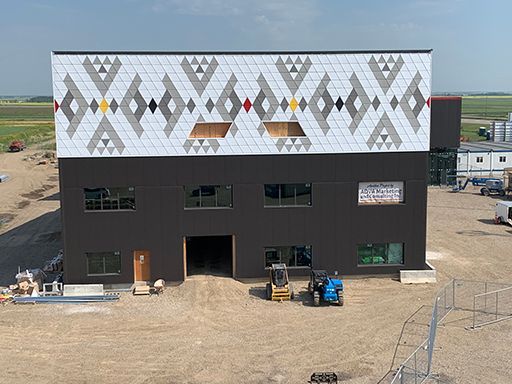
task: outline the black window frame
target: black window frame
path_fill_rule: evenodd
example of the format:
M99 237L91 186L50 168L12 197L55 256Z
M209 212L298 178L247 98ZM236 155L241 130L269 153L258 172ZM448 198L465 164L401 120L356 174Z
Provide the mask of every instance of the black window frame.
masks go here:
M506 156L499 156L499 162L501 163L505 163L506 161Z
M122 260L120 251L96 251L94 252L85 252L86 270L87 276L116 276L121 275L122 269ZM90 273L90 257L93 256L97 257L101 255L103 259L102 263L103 265L103 272L99 273ZM107 267L106 258L107 254L112 254L110 255L118 258L119 267L116 272L107 272L106 265Z
M233 184L221 184L201 185L187 185L183 186L184 200L184 209L187 210L220 209L233 209ZM203 191L213 188L215 191L215 198L216 206L205 206L201 205L203 197ZM187 206L187 189L194 190L199 190L198 199L199 197L199 206ZM220 206L218 205L219 199L219 195L218 190L222 187L226 188L225 189L230 191L230 201L229 206L222 205Z
M483 163L483 156L477 156L476 159L476 163Z
M264 208L278 208L301 207L313 207L313 184L311 183L265 183L264 186ZM306 204L297 204L297 186L303 186L309 189L309 202ZM283 187L290 187L295 185L294 190L294 204L283 204L282 201L284 199L283 194ZM278 194L277 198L278 200L278 204L272 205L267 204L267 191L271 186L278 187Z
M401 266L405 265L406 247L405 242L389 242L387 243L360 243L356 245L356 249L357 265L359 267L378 267ZM362 263L361 260L362 258L359 253L360 247L364 246L368 249L368 246L372 246L372 252L375 248L380 247L386 247L386 256L389 260L389 245L401 245L401 263L390 263L386 262L382 263ZM372 253L370 257L373 259L381 256L376 256Z
M88 213L93 212L132 212L136 211L136 189L133 185L128 187L107 187L83 188L83 202L84 212ZM117 192L117 199L113 198L112 197L110 190L126 189L128 193L131 192L133 196L126 194L122 196ZM87 197L87 193L99 195L95 198ZM92 203L94 208L88 208L88 204ZM117 208L112 208L115 201L117 204ZM103 208L107 205L111 206L108 208ZM134 208L126 208L126 206L131 206Z
M288 269L308 269L312 267L313 257L313 249L312 245L285 245L283 246L265 246L263 249L263 261L265 269L270 269L271 264L281 263L285 263ZM282 251L286 248L294 248L294 265L289 265L285 262L283 262L283 255ZM299 255L298 250L303 247L305 252L308 248L309 252L309 263L302 265L298 265L298 257ZM273 261L269 262L267 260L267 253L273 250L275 250L279 255L278 259L274 262Z

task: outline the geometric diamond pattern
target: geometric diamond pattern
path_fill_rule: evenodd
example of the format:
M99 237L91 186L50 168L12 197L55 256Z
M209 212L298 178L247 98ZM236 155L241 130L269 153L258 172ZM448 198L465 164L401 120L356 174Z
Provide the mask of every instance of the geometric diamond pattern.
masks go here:
M215 105L216 108L219 113L224 121L234 121L242 107L242 103L235 90L234 89L238 82L234 74L232 74L225 86L218 99Z
M350 78L350 82L353 87L350 93L345 102L345 106L349 113L352 118L352 121L349 126L349 129L352 134L354 134L358 127L360 123L363 119L371 103L369 98L357 76L356 73L353 73ZM358 108L355 102L360 101L360 105Z
M411 81L406 91L400 100L399 104L404 113L413 129L414 129L415 134L421 126L420 122L417 119L421 111L426 104L426 101L420 90L419 85L422 79L421 75L418 71ZM414 99L414 106L415 107L411 108L410 103L411 99Z
M174 129L185 108L185 104L183 99L170 78L168 74L165 74L162 80L162 82L166 90L159 103L158 106L167 122L163 130L168 138L170 136Z
M330 82L329 74L325 73L321 81L320 81L309 102L308 105L312 112L315 119L322 131L324 135L328 133L330 129L330 125L327 123L327 119L335 104L327 88Z
M425 105L430 95L430 52L378 53L225 54L192 55L174 54L53 54L55 99L54 104L59 155L68 156L115 156L180 155L224 154L319 153L374 151L426 151L429 140L429 113L425 113ZM230 122L229 130L224 138L188 139L188 133L195 122ZM262 123L268 121L279 122L298 121L306 137L271 137Z
M383 145L389 150L393 145L397 149L399 149L402 143L402 141L395 128L391 120L386 112L384 112L381 118L368 139L367 142L369 149L371 149L375 146L380 149L381 149Z
M308 55L303 62L300 57L297 57L294 62L289 55L284 62L283 59L280 55L277 59L275 64L279 72L288 88L293 96L295 94L302 83L308 72L312 64L312 63Z
M398 55L396 61L392 54L386 60L382 54L377 61L374 55L372 55L368 62L368 64L372 72L384 93L388 93L387 92L393 83L404 64L404 59L403 61L402 55Z

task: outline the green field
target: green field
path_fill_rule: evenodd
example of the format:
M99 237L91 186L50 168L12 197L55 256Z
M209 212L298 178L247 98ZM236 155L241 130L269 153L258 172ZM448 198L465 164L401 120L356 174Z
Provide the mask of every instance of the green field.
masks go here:
M46 103L20 103L15 105L11 104L0 104L0 150L5 151L12 140L23 140L28 146L37 145L41 145L45 149L50 149L54 148L54 130L53 109L52 104Z
M507 120L508 112L512 112L512 96L464 96L462 103L462 116L470 118L479 118L493 120Z

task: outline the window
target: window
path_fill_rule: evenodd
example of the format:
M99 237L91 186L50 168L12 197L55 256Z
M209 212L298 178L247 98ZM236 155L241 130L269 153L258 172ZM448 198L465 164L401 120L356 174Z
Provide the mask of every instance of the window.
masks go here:
M506 162L506 156L499 156L499 162L503 163Z
M265 199L264 206L269 207L303 206L312 206L311 184L307 184L265 184L264 188L265 190Z
M184 186L185 196L185 208L228 208L232 207L232 185L196 185L192 186Z
M271 137L302 137L306 136L299 123L297 122L262 122Z
M385 182L360 182L358 192L358 204L362 205L379 204L397 204L404 203L404 181L387 181Z
M121 273L121 259L120 252L93 252L89 253L86 253L87 265L87 275L91 276L98 275L117 275Z
M284 263L288 267L311 267L312 259L312 246L278 246L276 247L265 247L265 267L269 267L273 264L280 263Z
M135 187L102 187L100 188L84 188L85 206L85 210L89 211L102 210L135 210Z
M359 265L376 265L387 264L391 265L404 264L404 257L403 253L404 247L404 243L382 243L380 244L374 243L372 244L361 244L357 246L358 262Z
M224 138L226 135L232 123L230 122L222 122L218 123L206 122L199 122L195 124L195 125L189 135L189 138Z
M483 157L476 157L476 162L479 163L483 163Z

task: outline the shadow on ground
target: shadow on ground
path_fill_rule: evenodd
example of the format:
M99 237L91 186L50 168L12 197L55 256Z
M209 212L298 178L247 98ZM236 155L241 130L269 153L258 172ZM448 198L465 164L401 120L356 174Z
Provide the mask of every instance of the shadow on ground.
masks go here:
M10 229L0 235L0 286L5 286L15 283L14 277L19 269L42 268L45 262L53 258L62 247L60 213L60 208L56 210L42 215L30 221L16 227Z

